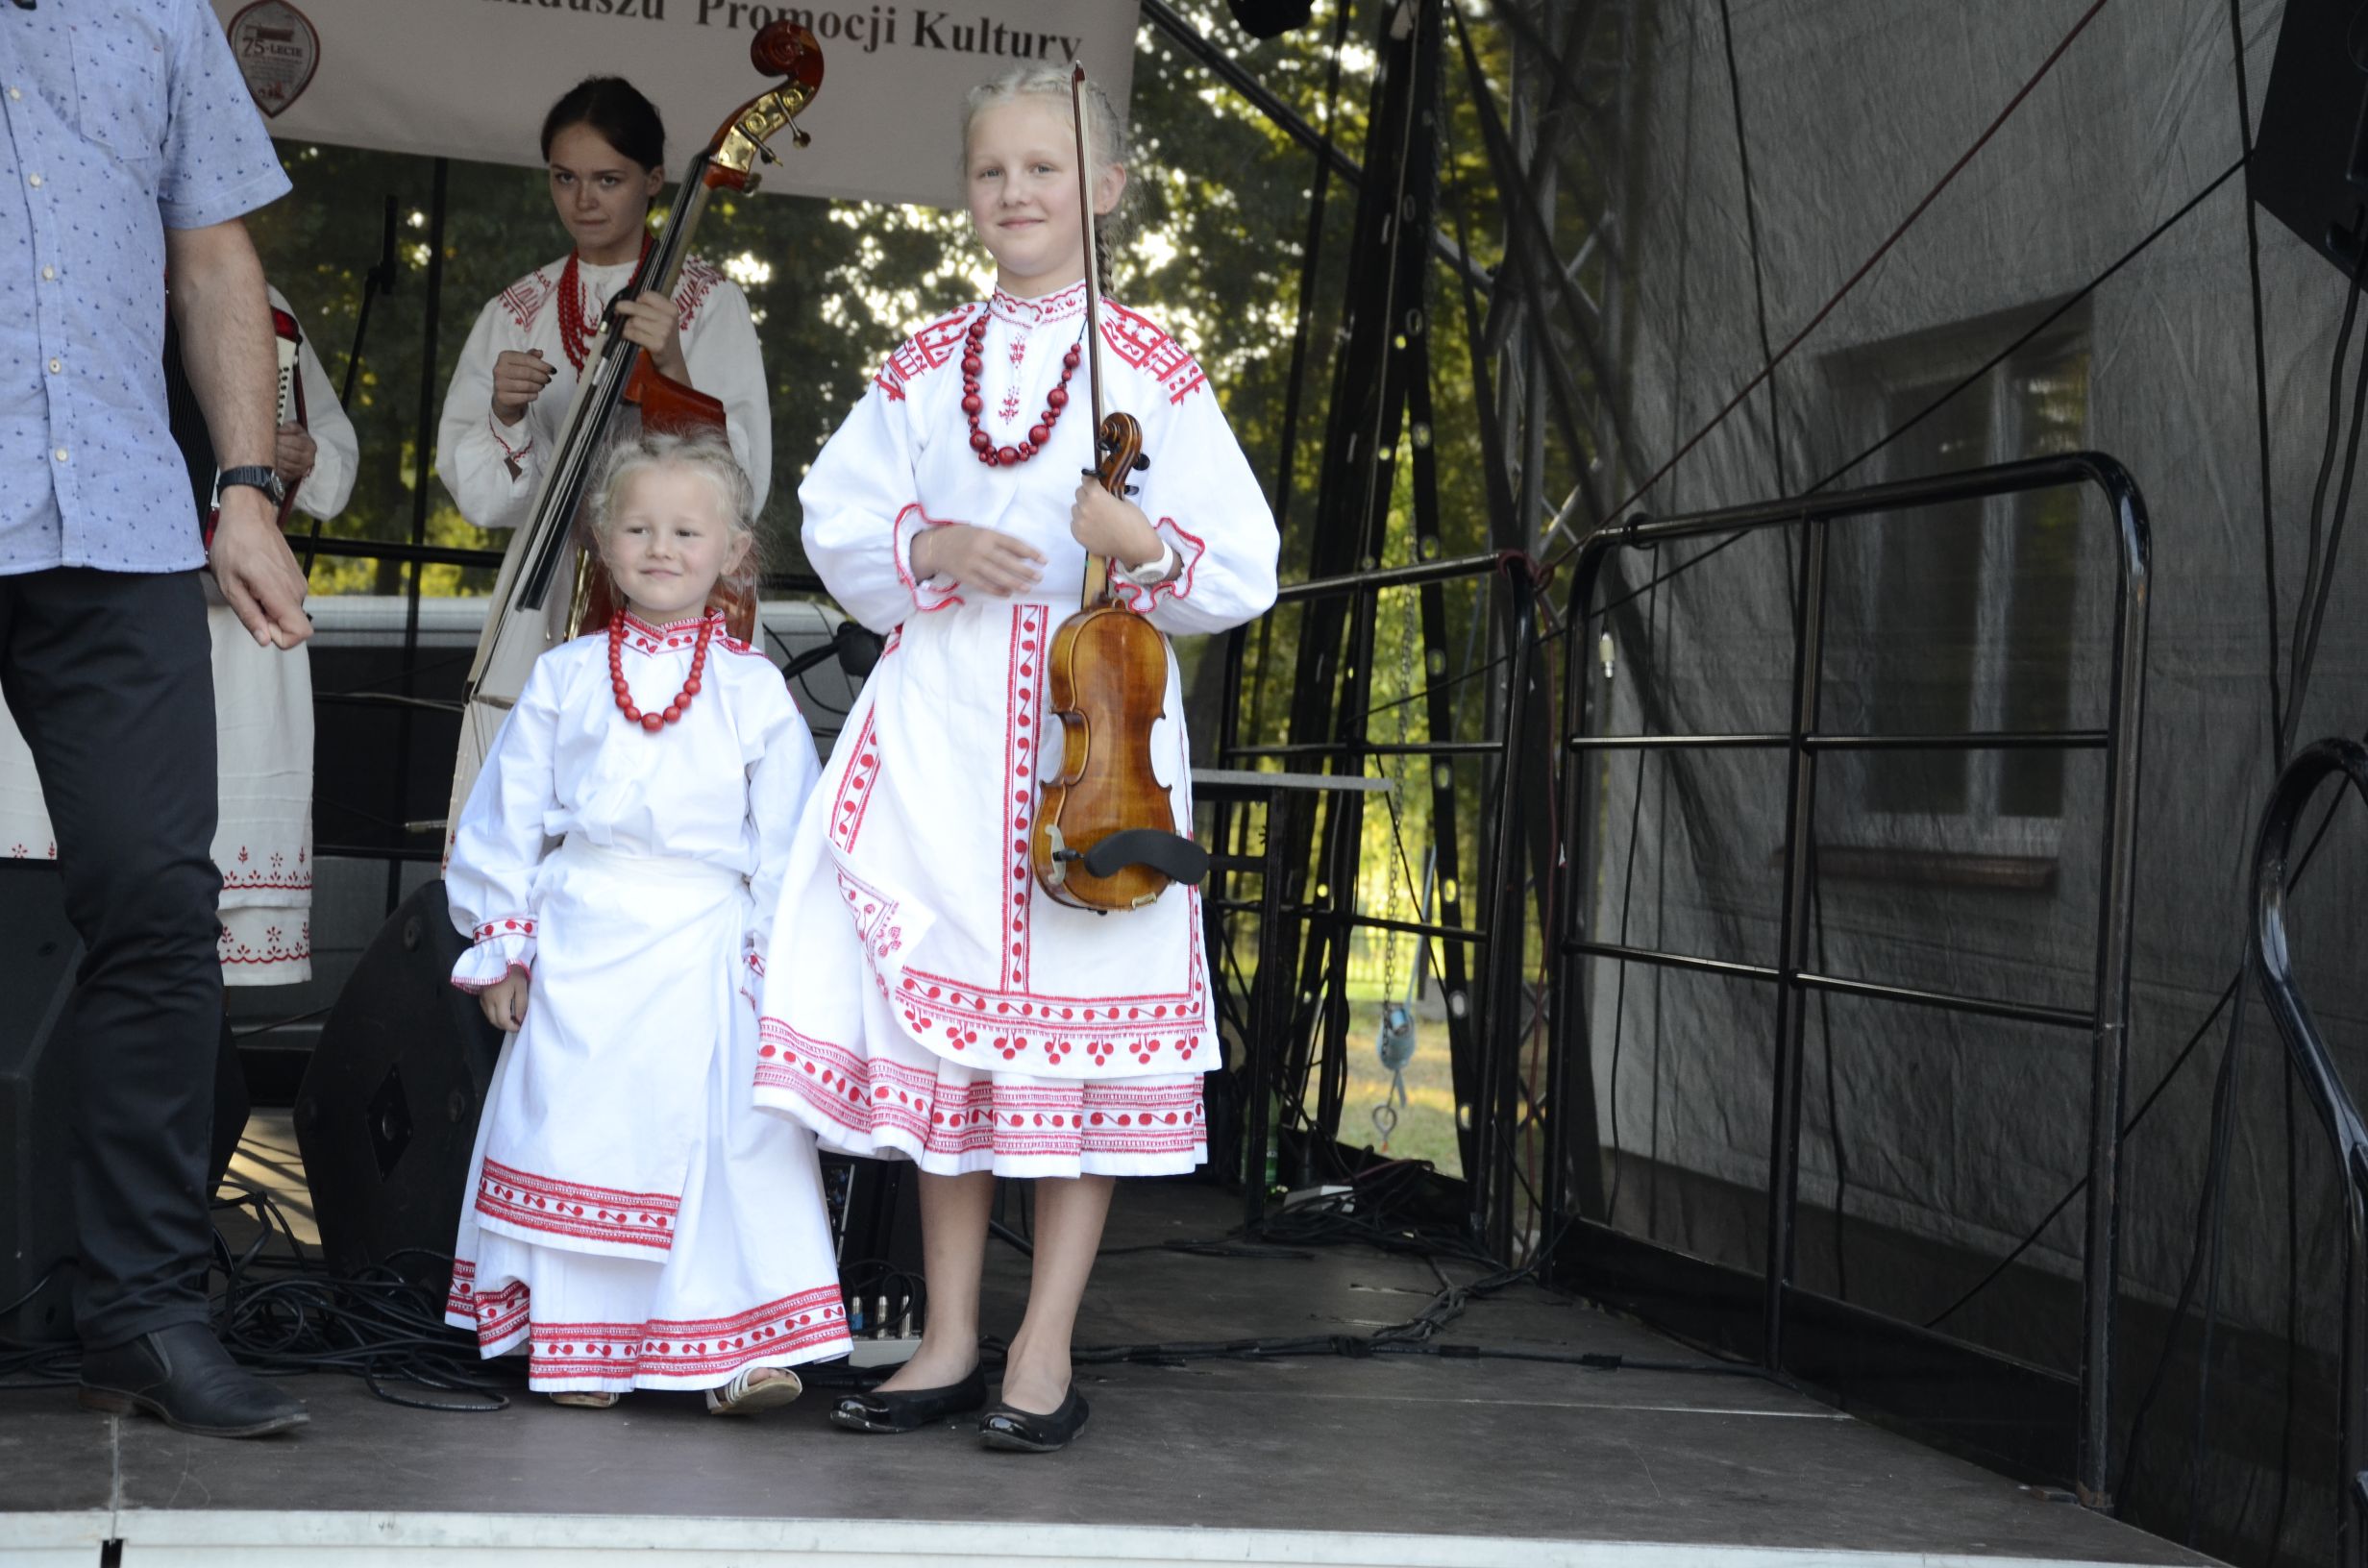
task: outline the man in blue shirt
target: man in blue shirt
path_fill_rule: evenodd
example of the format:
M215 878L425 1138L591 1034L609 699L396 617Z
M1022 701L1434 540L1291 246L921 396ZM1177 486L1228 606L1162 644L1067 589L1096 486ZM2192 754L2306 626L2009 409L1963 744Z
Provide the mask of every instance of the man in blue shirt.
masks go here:
M61 1037L76 1057L74 1199L82 1272L83 1403L154 1414L185 1431L236 1437L284 1431L307 1420L301 1403L236 1368L208 1330L204 1288L210 1243L206 1162L222 1001L216 950L215 740L207 614L198 570L208 566L258 644L290 649L308 637L303 576L278 528L274 479L276 363L262 272L239 218L290 188L205 0L39 0L0 8L0 689L31 746L54 822L67 911L86 949ZM167 308L224 477L219 525L208 545L168 428L161 349Z

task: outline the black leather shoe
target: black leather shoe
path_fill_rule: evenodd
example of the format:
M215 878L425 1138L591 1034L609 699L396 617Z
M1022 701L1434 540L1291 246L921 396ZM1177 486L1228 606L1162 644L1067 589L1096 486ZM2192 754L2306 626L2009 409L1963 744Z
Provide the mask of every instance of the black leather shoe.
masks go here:
M958 1383L930 1389L871 1392L842 1397L830 1410L830 1421L844 1429L870 1433L902 1433L934 1424L951 1416L979 1409L986 1404L986 1384L983 1366L978 1366Z
M1047 1453L1058 1451L1081 1434L1087 1424L1090 1408L1072 1384L1057 1410L1048 1413L1028 1412L999 1402L982 1414L979 1429L983 1445L988 1449L1013 1452Z
M84 1352L78 1398L85 1408L114 1413L145 1412L183 1432L219 1437L255 1437L280 1433L309 1422L303 1403L239 1368L204 1324L185 1322L151 1332L123 1345Z

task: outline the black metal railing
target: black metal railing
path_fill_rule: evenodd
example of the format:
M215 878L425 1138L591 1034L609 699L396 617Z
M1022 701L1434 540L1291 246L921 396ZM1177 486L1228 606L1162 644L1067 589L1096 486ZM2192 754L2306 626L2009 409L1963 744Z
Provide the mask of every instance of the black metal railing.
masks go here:
M1788 754L1779 949L1773 966L1595 941L1586 930L1589 854L1566 856L1557 944L1561 962L1550 1134L1548 1215L1568 1220L1564 1184L1574 1157L1597 1158L1570 1146L1572 1075L1591 1071L1585 983L1591 959L1672 967L1774 985L1778 999L1758 1351L1765 1366L1787 1370L1787 1314L1803 1300L1792 1280L1797 1212L1806 997L1819 992L2086 1032L2090 1038L2086 1213L2076 1439L2071 1477L2092 1507L2109 1503L2109 1401L2119 1194L2117 1176L2128 1029L2136 808L2149 600L2149 533L2144 502L2129 474L2109 455L2072 453L1682 517L1606 524L1582 541L1571 588L1565 741L1573 755L1621 749L1761 748ZM1896 986L1811 968L1813 833L1820 756L1840 750L2102 749L2108 772L2099 836L2104 849L2092 1006L2083 1010ZM1819 728L1830 524L2073 485L2095 486L2109 503L2118 562L2107 722L2101 729L1896 735L1836 734ZM1591 734L1585 662L1594 651L1586 628L1600 570L1613 552L1784 527L1803 530L1795 578L1790 724L1783 732L1634 736ZM1564 821L1591 825L1587 767L1566 768Z
M2347 1226L2342 1317L2341 1374L2337 1391L2341 1458L2336 1488L2336 1562L2340 1568L2362 1568L2368 1561L2368 1126L2348 1090L2293 975L2284 900L2295 870L2294 839L2300 814L2330 776L2345 778L2368 804L2368 748L2347 738L2319 741L2297 755L2282 772L2264 814L2254 857L2255 955L2261 990L2298 1076L2326 1131L2340 1167Z
M1535 564L1517 554L1492 553L1436 560L1309 580L1281 588L1277 606L1332 598L1356 598L1353 648L1372 648L1376 596L1384 590L1434 588L1449 581L1495 578L1504 588L1497 607L1505 647L1501 703L1490 725L1495 738L1477 742L1446 739L1450 711L1433 695L1428 741L1377 743L1366 737L1365 712L1347 715L1329 741L1265 745L1221 744L1219 754L1227 764L1248 766L1262 759L1321 764L1328 772L1361 774L1368 756L1477 757L1495 764L1492 817L1483 820L1480 920L1464 924L1451 875L1442 874L1441 920L1408 920L1362 913L1357 906L1360 803L1350 796L1332 800L1317 875L1326 896L1267 905L1266 913L1300 923L1325 938L1324 989L1335 1004L1323 1017L1324 1061L1336 1073L1345 1045L1346 935L1356 929L1386 931L1477 947L1483 956L1476 1007L1464 1005L1461 963L1447 964L1448 1025L1458 1101L1471 1110L1463 1133L1470 1218L1475 1235L1503 1252L1513 1229L1519 1091L1517 1021L1521 1003L1523 769L1516 764L1537 645ZM1288 1029L1294 1059L1281 1066L1302 1085L1309 1073L1318 1020L1295 1009ZM1434 836L1455 834L1454 791L1434 781ZM1320 1096L1317 1134L1340 1137L1338 1095ZM1260 913L1261 902L1232 898L1221 887L1212 901L1232 913Z

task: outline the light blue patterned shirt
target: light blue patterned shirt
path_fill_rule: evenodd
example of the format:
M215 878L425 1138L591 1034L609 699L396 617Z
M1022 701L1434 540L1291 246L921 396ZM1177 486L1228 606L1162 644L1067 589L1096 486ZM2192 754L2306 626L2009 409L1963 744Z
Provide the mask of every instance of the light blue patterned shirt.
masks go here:
M239 217L290 189L217 21L203 0L44 0L32 12L0 3L0 576L71 566L148 573L195 569L205 558L185 469L169 434L163 374L165 229L198 229Z

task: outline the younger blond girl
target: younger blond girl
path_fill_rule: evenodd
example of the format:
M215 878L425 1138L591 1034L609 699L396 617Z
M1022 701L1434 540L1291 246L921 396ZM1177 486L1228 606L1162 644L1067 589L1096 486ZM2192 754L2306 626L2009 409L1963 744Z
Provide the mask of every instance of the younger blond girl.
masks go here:
M751 481L723 443L645 434L611 454L590 510L600 556L624 609L605 626L545 652L498 737L458 823L446 881L453 919L474 942L452 976L510 1037L495 1071L469 1177L447 1319L476 1331L484 1356L526 1349L531 1386L566 1403L604 1408L633 1388L703 1389L718 1413L747 1412L797 1397L795 1366L848 1349L812 1136L749 1106L757 1041L752 994L792 833L818 770L812 741L773 663L726 632L720 603L753 577Z

